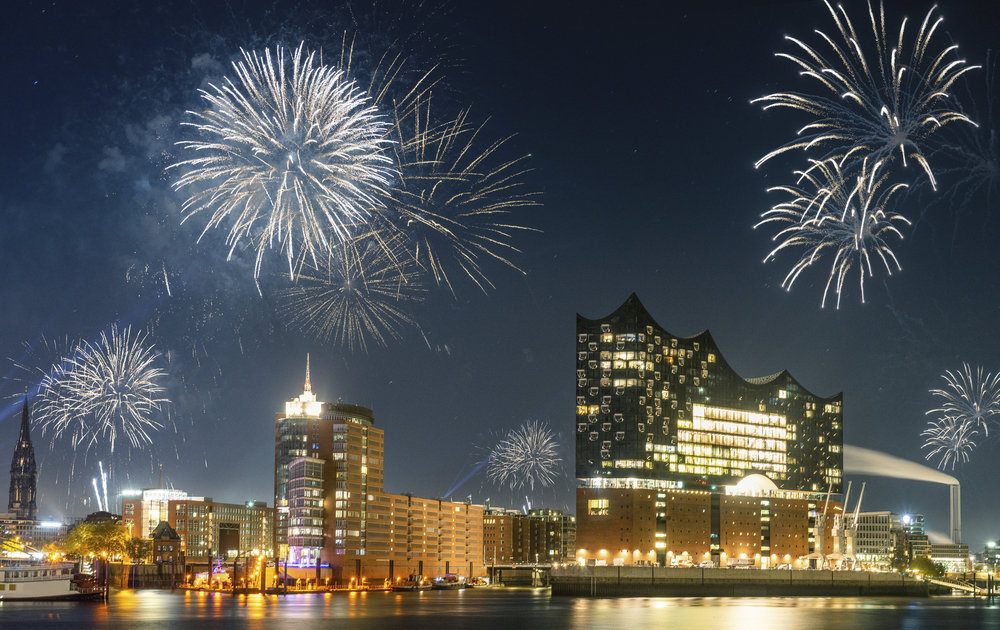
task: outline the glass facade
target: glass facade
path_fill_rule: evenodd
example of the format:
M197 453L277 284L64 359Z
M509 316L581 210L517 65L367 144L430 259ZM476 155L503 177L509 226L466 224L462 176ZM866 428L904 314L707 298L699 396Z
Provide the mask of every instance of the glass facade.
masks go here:
M764 378L743 379L727 364L708 331L684 339L671 334L654 321L634 293L618 310L603 319L591 320L577 315L576 372L576 475L587 488L704 488L735 484L750 473L768 476L779 489L809 492L841 491L843 463L842 394L827 398L816 396L798 384L786 370Z

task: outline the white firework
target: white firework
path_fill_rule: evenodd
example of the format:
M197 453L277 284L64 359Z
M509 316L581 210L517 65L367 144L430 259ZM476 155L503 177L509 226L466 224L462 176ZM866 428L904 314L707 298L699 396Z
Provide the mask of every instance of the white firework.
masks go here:
M943 377L947 383L947 388L930 390L932 394L944 398L946 402L939 408L929 410L927 414L938 413L951 420L981 431L988 437L989 425L995 423L1000 415L1000 372L996 375L984 374L981 365L974 372L967 363L963 363L963 369L954 373L947 371Z
M186 124L196 129L204 139L180 143L200 155L171 166L186 170L173 187L192 190L183 207L185 221L202 212L210 214L202 234L228 223L229 257L242 242L256 250L255 277L259 277L265 250L278 249L284 253L293 279L306 256L315 260L352 236L357 225L367 223L396 172L387 153L389 121L370 102L368 95L338 69L321 65L315 53L305 54L302 43L294 52L278 46L274 54L243 51L244 62L234 62L235 81L227 77L223 86L201 93L210 108L201 112L189 112L200 121Z
M956 57L957 45L948 46L934 54L930 41L943 19L934 17L935 6L928 12L907 52L905 33L907 20L903 20L895 43L887 37L885 12L881 2L877 16L869 1L868 12L875 55L869 58L865 50L869 45L860 37L843 7L834 8L826 2L840 36L839 42L822 32L816 31L825 45L816 48L792 37L785 37L800 49L800 54L777 53L799 66L801 75L817 82L818 94L787 92L770 94L752 101L764 103L764 108L787 107L816 116L815 120L800 129L796 139L769 153L757 162L758 167L771 158L791 150L815 148L826 151L823 159L854 154L859 158L868 157L872 161L900 157L905 168L908 158L918 162L936 189L936 180L925 155L924 142L942 126L957 121L974 124L960 109L950 91L954 82L965 73L977 68Z
M546 423L528 420L516 429L508 433L492 450L487 458L487 474L489 479L498 485L507 486L513 490L525 487L534 490L536 483L544 487L550 486L555 480L562 461L554 434L548 427Z
M941 456L937 467L944 470L950 462L953 470L957 463L963 463L969 461L969 455L976 445L972 438L978 433L974 426L948 416L928 423L930 426L920 434L928 438L922 448L931 448L926 457L927 461L936 456Z
M809 184L804 188L784 186L769 189L790 195L790 200L778 204L762 215L762 219L754 228L771 222L784 226L773 239L780 244L765 257L765 263L786 249L804 249L781 284L788 290L803 271L826 257L832 261L822 300L823 306L831 288L836 292L838 309L844 282L852 267L857 267L861 298L864 303L864 279L874 275L873 258L879 259L889 274L902 268L887 241L888 236L902 237L896 223L911 223L905 217L890 210L889 203L893 195L906 185L898 183L882 190L887 175L880 172L880 162L870 169L865 159L858 176L844 175L839 160L814 161L810 169L799 173L800 181Z
M108 444L113 454L117 440L125 438L133 449L152 443L151 433L163 426L151 416L170 401L161 395L165 390L158 382L166 373L155 365L159 355L142 334L133 335L130 326L120 330L114 325L109 334L102 333L97 343L82 341L74 345L68 354L48 371L41 381L35 412L44 434L51 432L53 441L68 436L74 449L87 450L95 444Z

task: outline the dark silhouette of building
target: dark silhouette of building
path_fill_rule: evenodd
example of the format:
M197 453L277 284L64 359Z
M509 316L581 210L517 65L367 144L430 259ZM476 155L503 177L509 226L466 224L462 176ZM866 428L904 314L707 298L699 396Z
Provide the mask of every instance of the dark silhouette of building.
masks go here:
M36 520L36 493L37 471L30 434L30 416L28 404L25 397L19 438L11 462L8 512L20 520Z

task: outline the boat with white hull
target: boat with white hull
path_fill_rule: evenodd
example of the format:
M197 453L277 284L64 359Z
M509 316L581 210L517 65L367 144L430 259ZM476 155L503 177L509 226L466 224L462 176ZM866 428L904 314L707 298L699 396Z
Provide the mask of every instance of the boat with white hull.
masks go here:
M73 582L72 565L14 564L15 565L0 565L0 602L16 601L81 599L97 596L101 590Z

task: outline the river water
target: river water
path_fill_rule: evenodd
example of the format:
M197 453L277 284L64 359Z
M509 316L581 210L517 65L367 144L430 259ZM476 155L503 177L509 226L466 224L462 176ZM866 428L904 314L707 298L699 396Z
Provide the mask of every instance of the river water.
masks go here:
M552 597L546 589L492 588L460 591L429 591L417 593L356 592L320 595L236 596L200 592L138 591L113 592L111 602L0 603L0 628L18 630L59 627L146 630L208 628L215 630L271 628L294 630L344 628L425 628L437 630L499 628L506 630L592 628L669 628L701 630L807 630L971 629L1000 627L1000 601L988 602L967 597L903 598L644 598L596 599Z

